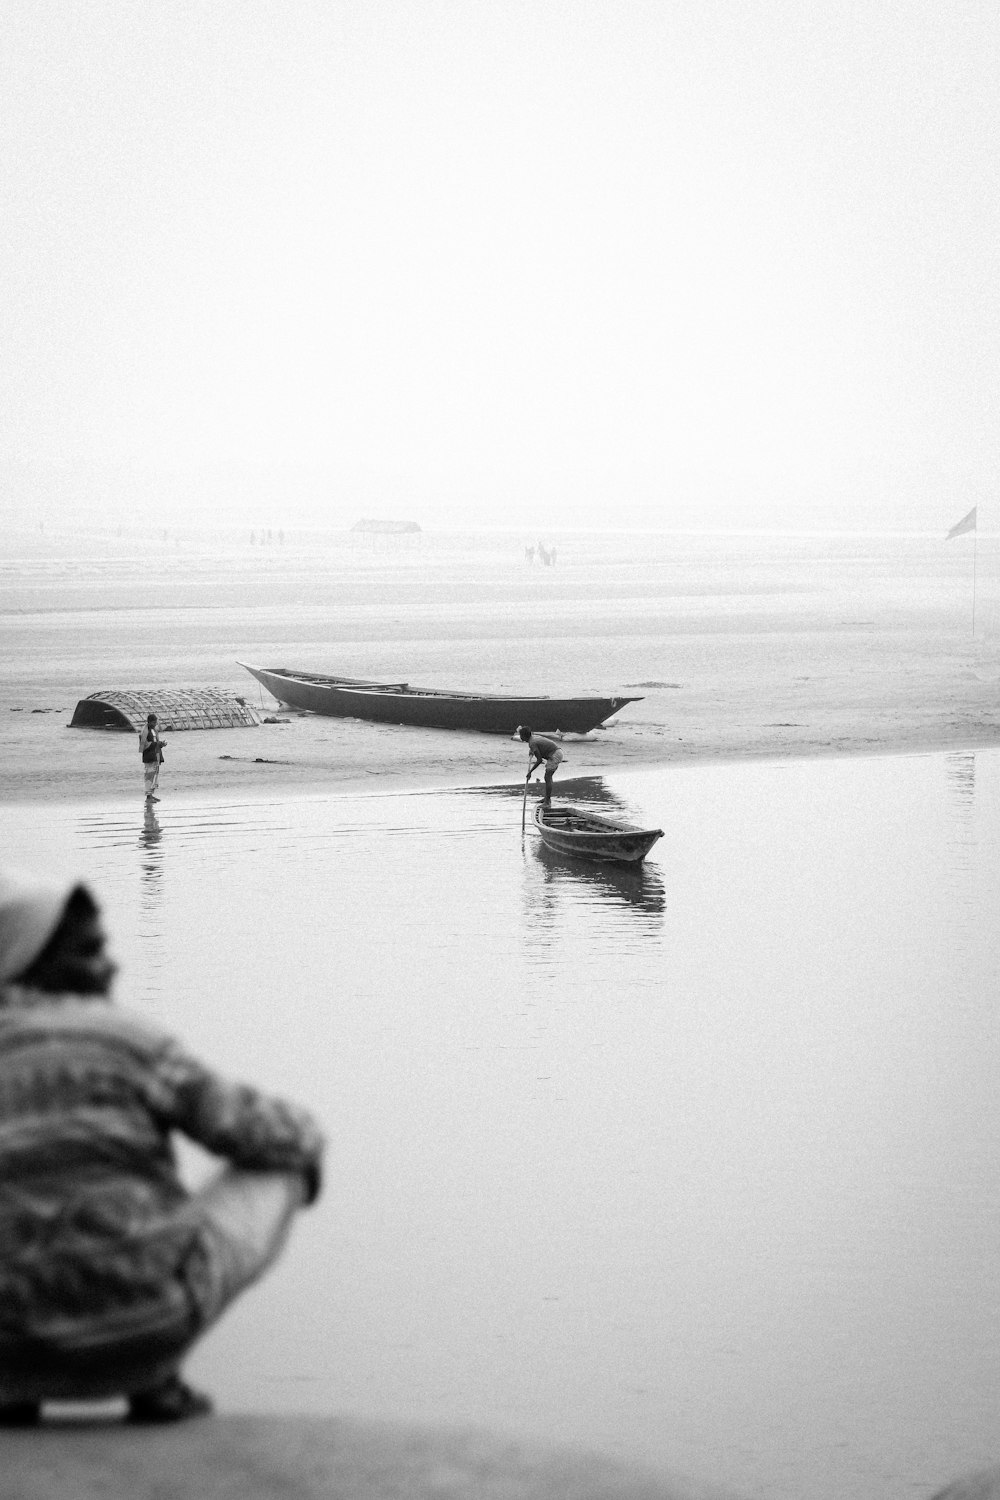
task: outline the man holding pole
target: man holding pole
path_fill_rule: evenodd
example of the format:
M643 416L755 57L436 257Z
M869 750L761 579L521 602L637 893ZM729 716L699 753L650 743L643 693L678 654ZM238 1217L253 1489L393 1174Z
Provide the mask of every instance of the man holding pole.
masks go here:
M530 780L535 769L544 764L545 768L544 779L545 787L543 799L547 802L551 800L552 783L555 770L564 758L562 751L556 742L549 737L533 733L529 727L519 726L517 731L519 738L529 747L529 763L526 782Z

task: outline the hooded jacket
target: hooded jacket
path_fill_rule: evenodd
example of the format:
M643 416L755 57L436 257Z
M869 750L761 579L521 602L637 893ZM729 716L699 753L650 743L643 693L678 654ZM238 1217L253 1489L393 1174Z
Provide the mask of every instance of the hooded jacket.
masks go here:
M241 1169L299 1169L307 1178L309 1202L317 1196L323 1140L315 1121L304 1111L245 1086L227 1082L185 1052L173 1039L102 997L55 996L13 985L0 988L0 1374L21 1362L65 1371L75 1363L105 1370L112 1385L115 1348L168 1353L189 1341L210 1298L211 1257L197 1202L181 1183L170 1139L176 1129Z

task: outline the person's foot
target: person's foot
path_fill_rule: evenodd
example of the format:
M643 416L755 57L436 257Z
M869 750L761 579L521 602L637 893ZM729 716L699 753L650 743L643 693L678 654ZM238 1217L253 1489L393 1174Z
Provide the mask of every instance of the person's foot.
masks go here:
M175 1375L158 1386L146 1391L130 1394L126 1421L135 1424L158 1424L175 1422L210 1414L214 1405L208 1396L189 1387Z
M32 1427L40 1422L41 1412L40 1403L34 1402L12 1402L10 1403L0 1403L0 1428Z
M162 800L158 796L151 794L148 800L155 802Z

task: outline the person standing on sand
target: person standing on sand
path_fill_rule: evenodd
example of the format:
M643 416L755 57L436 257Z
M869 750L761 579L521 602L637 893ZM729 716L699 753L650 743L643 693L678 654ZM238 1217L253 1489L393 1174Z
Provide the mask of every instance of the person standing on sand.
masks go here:
M207 1414L213 1403L183 1382L178 1370L192 1345L279 1255L296 1212L319 1196L323 1138L312 1116L294 1106L221 1078L158 1029L109 1001L115 966L108 955L99 907L85 885L48 883L0 870L0 1427L35 1426L47 1401L125 1398L130 1423L166 1423ZM229 1162L214 1180L193 1194L182 1185L171 1145L177 1130Z
M156 793L158 786L160 768L163 758L163 748L165 741L159 735L157 727L157 716L151 712L147 717L146 729L141 732L139 738L141 755L144 767L145 796L147 801L160 801Z
M552 784L555 771L564 758L562 750L554 740L546 736L534 734L529 727L519 726L517 732L520 739L529 746L529 765L526 779L529 781L535 769L540 765L545 764L544 782L545 784L544 801L551 801Z

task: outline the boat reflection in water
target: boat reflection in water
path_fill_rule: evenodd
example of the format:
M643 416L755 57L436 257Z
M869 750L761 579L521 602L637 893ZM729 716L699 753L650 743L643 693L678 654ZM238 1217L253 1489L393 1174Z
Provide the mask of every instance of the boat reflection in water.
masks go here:
M650 917L661 918L666 906L665 886L660 871L652 864L628 865L580 860L559 854L547 848L538 839L532 839L531 851L533 861L540 869L543 889L558 897L560 889L575 886L578 900L581 887L587 893L590 903L631 908Z
M574 973L574 956L585 950L594 956L588 975L588 990L598 994L621 981L621 965L646 961L640 957L661 940L666 899L663 878L654 865L613 866L566 858L549 850L533 835L525 845L522 890L522 920L526 951L538 975L561 985ZM603 957L614 954L614 962L605 971Z

